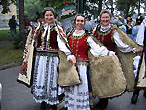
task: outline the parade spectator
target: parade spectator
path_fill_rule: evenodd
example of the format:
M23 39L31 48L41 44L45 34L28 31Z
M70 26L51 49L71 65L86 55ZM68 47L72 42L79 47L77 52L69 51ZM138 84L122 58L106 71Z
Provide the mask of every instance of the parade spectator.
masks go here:
M54 19L56 23L62 27L62 25L58 18L58 16L56 12L55 15L55 19Z
M118 25L118 27L124 31L126 34L126 26L124 24L124 20L122 16L119 16Z
M112 24L116 24L117 26L118 22L118 18L113 14L112 14L110 23Z
M44 19L41 13L37 13L36 18L34 24L33 23L34 28L37 28L39 24L43 22L44 20Z
M141 24L138 31L136 39L136 41L139 45L143 46L144 50L143 49L144 55L145 57L146 51L146 38L145 40L146 34L146 19L144 19ZM135 89L133 93L133 96L131 98L131 102L132 104L136 104L137 102L138 97L139 95L140 89L136 88ZM146 99L146 89L143 94L143 95ZM145 65L146 63L146 57L145 59Z
M33 28L33 26L31 25L27 15L25 15L24 18L25 31L25 34L28 35L29 31L29 27Z
M16 29L16 28L18 25L18 24L15 19L16 17L14 14L11 19L10 19L8 24L10 28L9 39L12 40L12 36L15 36L17 32Z
M84 25L85 29L89 32L87 33L91 33L92 27L92 23L89 18L88 15L85 19L85 27Z
M136 41L137 34L141 23L142 21L142 19L138 18L136 20L136 25L132 28L132 32L131 36L132 40Z
M130 37L131 37L132 31L132 23L131 25L132 21L132 19L133 18L129 17L127 19L127 24L125 25L126 27L126 32L129 36Z

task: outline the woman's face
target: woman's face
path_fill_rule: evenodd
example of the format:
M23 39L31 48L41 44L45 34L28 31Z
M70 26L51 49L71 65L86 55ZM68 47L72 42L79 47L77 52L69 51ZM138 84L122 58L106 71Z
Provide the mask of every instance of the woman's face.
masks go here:
M54 16L52 12L53 11L46 11L44 16L45 20L48 24L50 24L54 23Z
M75 23L76 25L76 29L80 30L84 29L84 17L80 16L77 16Z
M107 13L103 13L101 16L101 24L103 27L107 27L110 23L110 15Z

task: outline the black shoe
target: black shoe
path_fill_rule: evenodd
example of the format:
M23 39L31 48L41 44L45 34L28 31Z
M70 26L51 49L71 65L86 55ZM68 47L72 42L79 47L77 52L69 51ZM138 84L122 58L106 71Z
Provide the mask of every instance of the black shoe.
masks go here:
M133 94L132 99L131 97L131 102L132 104L136 104L139 94Z
M143 96L146 98L146 90L144 90Z
M46 102L42 102L40 106L40 108L41 110L45 110L46 108L46 104L47 106Z
M68 110L66 109L68 108L64 107L59 110Z
M108 99L102 98L104 99L99 99L99 101L95 106L95 108L105 109L108 105Z
M62 94L58 96L59 103L60 102L62 102L64 98L64 97L65 96L63 92Z

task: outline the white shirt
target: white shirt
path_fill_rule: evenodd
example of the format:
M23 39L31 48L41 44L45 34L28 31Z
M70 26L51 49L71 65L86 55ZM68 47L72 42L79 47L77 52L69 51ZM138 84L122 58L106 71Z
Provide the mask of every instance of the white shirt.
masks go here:
M143 46L144 44L143 45L144 37L144 33L146 25L146 17L141 24L139 28L138 35L137 33L136 41L139 45Z

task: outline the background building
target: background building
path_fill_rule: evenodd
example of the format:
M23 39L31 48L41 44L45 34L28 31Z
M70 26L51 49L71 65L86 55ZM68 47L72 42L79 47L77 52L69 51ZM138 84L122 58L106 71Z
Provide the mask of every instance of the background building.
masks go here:
M10 12L6 14L2 14L1 11L2 11L2 7L0 4L0 28L8 28L9 27L8 24L9 19L13 16L11 15L15 15L16 16L16 20L18 20L17 17L17 9L16 5L12 4L8 7L10 8Z

